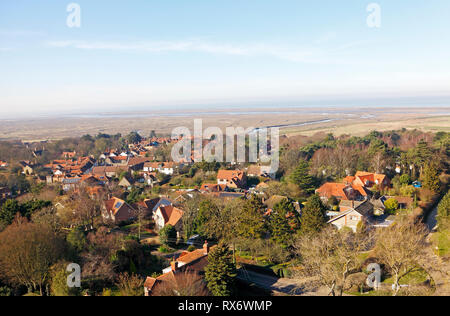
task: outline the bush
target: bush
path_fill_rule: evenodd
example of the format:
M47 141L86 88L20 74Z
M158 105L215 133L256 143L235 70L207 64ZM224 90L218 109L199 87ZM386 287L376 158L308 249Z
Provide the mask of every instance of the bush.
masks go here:
M196 250L197 248L195 246L191 245L187 248L187 251L191 252Z
M143 296L144 294L144 290L143 286L144 284L144 280L140 277L134 274L130 275L128 273L124 273L119 275L117 284L116 285L118 288L120 292L121 296Z
M165 227L161 229L159 233L160 241L160 242L164 245L172 247L176 245L177 237L177 232L175 228L171 225L166 225Z
M390 198L384 203L386 211L390 213L393 213L398 210L399 204L397 200L393 198Z
M111 289L109 288L105 289L103 289L102 294L102 296L113 296L113 293Z
M413 186L409 185L403 185L399 190L401 196L410 197L412 197L413 196L415 192L415 188Z
M411 179L409 175L408 174L404 174L400 176L399 181L401 185L409 185L411 183Z
M159 252L164 253L170 253L171 251L168 247L164 246L160 246L158 249Z

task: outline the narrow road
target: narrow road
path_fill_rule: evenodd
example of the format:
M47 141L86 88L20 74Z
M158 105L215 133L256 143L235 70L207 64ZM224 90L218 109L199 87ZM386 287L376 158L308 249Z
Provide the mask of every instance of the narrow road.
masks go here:
M426 219L426 225L429 231L431 232L436 228L437 224L437 218L438 210L438 206L436 206L428 215Z
M435 283L436 289L435 296L450 296L450 262L446 262L436 255L430 245L426 250L426 257L421 260L420 264L427 272L431 276Z
M265 290L270 291L275 294L295 295L314 296L326 296L329 292L324 288L313 285L318 282L316 278L297 280L285 278L280 278L240 268L238 272L238 278L244 282L253 284Z

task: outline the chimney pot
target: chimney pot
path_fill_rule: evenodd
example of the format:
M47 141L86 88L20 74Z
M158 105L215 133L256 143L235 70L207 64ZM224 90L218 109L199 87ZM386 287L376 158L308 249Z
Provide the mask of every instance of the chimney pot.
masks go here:
M206 240L203 246L203 247L205 254L208 254L209 252L209 246L207 241Z

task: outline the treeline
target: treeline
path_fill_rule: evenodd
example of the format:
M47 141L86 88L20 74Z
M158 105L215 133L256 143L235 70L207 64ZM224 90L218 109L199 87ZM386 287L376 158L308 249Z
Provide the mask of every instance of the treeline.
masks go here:
M143 137L137 132L130 132L129 134L123 135L119 133L113 135L102 133L92 136L88 134L81 137L65 138L60 140L25 144L18 142L0 141L0 160L11 162L16 162L22 160L29 160L41 164L45 164L54 159L60 158L63 152L67 152L76 151L79 156L93 155L96 157L102 153L109 149L126 150L129 144L141 141ZM40 151L37 156L33 155L34 150Z
M372 132L365 137L347 136L335 137L331 134L320 137L318 135L309 138L303 137L296 137L285 139L282 143L280 162L279 178L286 183L293 182L297 184L303 179L302 190L311 191L313 187L328 181L340 182L346 175L354 175L358 170L385 174L394 179L400 177L396 168L400 168L401 174L407 174L411 182L424 177L430 181L425 180L431 190L436 190L435 177L427 177L433 173L440 173L449 171L450 149L450 133L440 132L436 134L403 130L394 132ZM314 178L307 180L307 175Z

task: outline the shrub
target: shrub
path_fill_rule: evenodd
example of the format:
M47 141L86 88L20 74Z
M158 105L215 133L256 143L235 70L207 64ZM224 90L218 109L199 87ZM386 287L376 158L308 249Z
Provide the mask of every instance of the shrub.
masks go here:
M172 246L171 247L175 245L177 240L177 232L175 228L171 225L166 225L165 227L161 229L159 233L160 241L163 245L170 246Z
M390 213L392 213L396 211L398 209L399 205L398 201L396 199L392 198L390 198L384 203L386 211Z
M399 181L401 185L409 185L411 183L411 179L409 175L408 174L404 174L400 176Z
M187 251L191 252L196 250L196 247L192 245L190 245L187 249Z
M117 284L116 284L120 292L121 296L143 296L144 294L143 283L144 285L144 280L138 276L133 274L131 275L127 274L129 273L124 273L120 275L119 275Z

